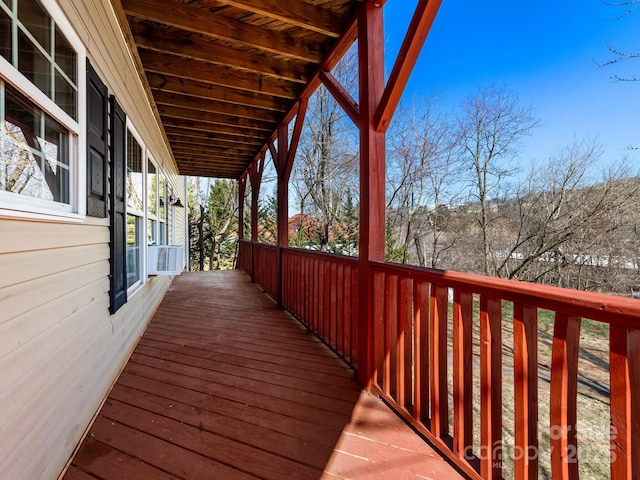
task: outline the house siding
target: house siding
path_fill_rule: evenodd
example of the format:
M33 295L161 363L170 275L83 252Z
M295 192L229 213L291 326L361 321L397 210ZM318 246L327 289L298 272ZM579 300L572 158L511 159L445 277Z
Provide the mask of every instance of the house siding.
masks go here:
M127 303L114 315L109 315L109 220L89 217L76 221L52 221L4 216L0 213L0 446L0 478L5 480L58 478L171 283L172 277L154 276L130 295ZM184 180L179 177L127 48L116 17L109 2L62 0L58 5L85 45L88 58L143 139L148 150L166 174L175 195L185 201ZM176 243L185 245L185 209L175 209L175 219Z

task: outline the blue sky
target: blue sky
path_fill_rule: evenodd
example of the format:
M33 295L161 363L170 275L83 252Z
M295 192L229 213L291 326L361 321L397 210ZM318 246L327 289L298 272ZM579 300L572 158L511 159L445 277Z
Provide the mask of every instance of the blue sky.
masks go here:
M626 154L635 171L640 172L640 151L628 151L629 145L640 147L640 82L614 82L610 76L640 75L640 60L605 68L596 66L611 58L606 45L629 52L640 52L640 9L627 17L614 20L624 10L605 5L599 0L571 0L526 2L499 0L484 2L465 0L444 0L405 93L405 98L415 94L426 94L434 90L440 91L443 107L452 109L480 86L502 83L517 93L522 104L532 106L541 123L528 141L523 156L527 159L545 157L577 138L597 139L606 149L604 160L620 158ZM389 0L385 6L386 70L390 70L415 7L417 0Z

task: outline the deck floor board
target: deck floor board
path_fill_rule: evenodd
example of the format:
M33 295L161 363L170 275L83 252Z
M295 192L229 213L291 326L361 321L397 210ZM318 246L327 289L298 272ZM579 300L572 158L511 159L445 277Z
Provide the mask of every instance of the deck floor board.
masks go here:
M353 378L353 372L314 336L276 305L240 272L187 273L176 278L68 468L63 480L180 479L366 479L454 479L462 477L382 402L362 391Z

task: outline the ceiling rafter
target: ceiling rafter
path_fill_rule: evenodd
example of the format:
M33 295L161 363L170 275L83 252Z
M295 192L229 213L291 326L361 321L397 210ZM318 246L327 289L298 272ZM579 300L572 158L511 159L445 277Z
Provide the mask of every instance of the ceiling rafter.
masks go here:
M220 114L199 111L195 114L193 110L179 107L159 105L158 110L162 118L168 117L188 120L196 117L200 123L209 123L222 126L239 127L248 130L253 130L267 134L271 132L276 124L272 122L266 122L255 120L238 118Z
M179 94L175 94L158 90L152 90L157 105L172 106L186 108L199 111L215 113L241 118L259 120L277 123L281 116L276 112L262 110L242 105L205 99Z
M241 129L220 124L214 127L215 124L203 122L199 120L179 118L168 116L164 116L162 120L165 127L178 127L193 132L197 131L206 132L214 131L220 133L225 133L236 137L240 139L251 139L263 143L265 142L268 135L265 135L264 132L250 129Z
M237 71L206 62L145 50L140 50L140 57L146 71L160 73L164 73L200 81L205 81L228 88L266 94L283 98L295 99L298 88L289 82L284 82L260 75Z
M226 142L244 144L259 147L263 144L263 135L257 137L244 135L239 135L236 131L232 132L228 132L223 128L219 128L214 131L210 128L206 130L200 129L195 121L188 122L188 125L183 124L177 119L173 119L173 121L165 122L165 129L168 136L191 136L204 139L213 140L221 139ZM205 124L205 127L209 126Z
M160 90L166 92L184 94L205 99L217 100L230 103L279 112L285 112L289 104L284 98L233 89L226 89L219 85L193 80L189 80L176 76L169 75L161 73L149 72L147 76L151 89Z
M308 68L303 62L276 58L270 58L264 55L242 51L223 45L214 43L196 35L190 35L184 32L171 32L157 28L152 25L133 25L131 29L137 44L138 48L185 57L240 69L250 72L268 76L283 80L305 84L309 77Z
M278 31L271 30L212 13L207 10L182 3L164 0L123 0L122 5L127 14L143 20L148 20L211 37L238 42L250 48L255 48L272 53L315 63L321 62L323 54L323 49L321 44L309 42Z
M321 7L303 2L299 0L227 0L226 3L233 6L277 20L281 21L334 38L338 38L341 35L343 19L341 16Z

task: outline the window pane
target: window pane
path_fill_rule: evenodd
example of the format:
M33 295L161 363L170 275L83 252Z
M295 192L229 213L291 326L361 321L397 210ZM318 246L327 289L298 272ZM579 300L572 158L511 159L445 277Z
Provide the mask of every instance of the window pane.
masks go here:
M69 199L68 195L69 189L68 138L68 132L57 122L46 115L45 126L45 139L39 139L44 155L44 159L45 177L53 195L53 200L63 203L69 203Z
M166 227L166 223L164 222L160 222L159 225L159 231L158 244L161 245L165 245L167 244Z
M4 11L0 10L0 55L8 61L12 63L11 44L11 21Z
M157 221L155 220L148 219L147 228L147 241L148 245L156 245L157 243Z
M18 0L18 17L27 30L31 33L38 43L48 52L50 52L50 33L51 21L49 16L42 7L36 0Z
M1 139L0 174L0 184L3 190L41 199L65 203L69 203L69 132L63 127L11 87L5 86L5 117L2 123Z
M127 207L138 212L143 212L144 207L143 202L143 187L142 164L142 149L132 134L128 133L127 138Z
M56 26L55 39L55 62L71 80L75 84L77 81L76 69L77 67L77 57L75 52L69 43Z
M74 119L76 118L76 93L74 88L56 71L55 78L55 103L59 106Z
M19 52L18 63L18 70L22 73L43 92L49 97L51 97L51 64L21 31L18 38L18 48Z
M165 191L165 181L164 177L160 176L159 177L158 193L159 197L159 213L158 215L161 220L167 219L166 218Z
M143 223L142 218L132 215L127 215L127 245L126 249L127 253L127 288L128 288L135 284L141 277L141 273L140 266L141 262L140 231Z
M157 180L156 169L152 162L148 161L147 189L148 191L148 213L153 216L157 215Z

